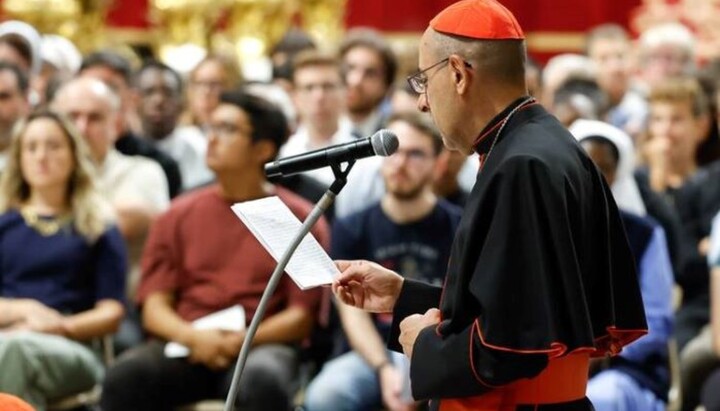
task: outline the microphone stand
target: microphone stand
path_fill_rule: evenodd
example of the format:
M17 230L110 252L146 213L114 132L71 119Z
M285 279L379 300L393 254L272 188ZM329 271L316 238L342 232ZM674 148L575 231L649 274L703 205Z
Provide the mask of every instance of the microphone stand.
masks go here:
M291 257L303 239L324 213L328 209L347 182L347 176L356 161L351 159L343 171L338 163L331 164L335 179L307 217L279 261L273 273L263 294L246 334L238 357L231 384L223 411L233 411L239 387L240 380L250 349L251 344L266 310L267 305L279 282Z

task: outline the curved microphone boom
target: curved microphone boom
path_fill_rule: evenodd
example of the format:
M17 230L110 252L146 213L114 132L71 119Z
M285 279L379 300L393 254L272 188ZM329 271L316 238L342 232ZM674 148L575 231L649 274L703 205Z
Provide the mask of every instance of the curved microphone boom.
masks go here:
M397 150L399 142L396 135L388 129L381 129L370 137L347 143L332 146L276 160L265 165L265 173L268 178L287 176L298 173L371 156L389 156Z

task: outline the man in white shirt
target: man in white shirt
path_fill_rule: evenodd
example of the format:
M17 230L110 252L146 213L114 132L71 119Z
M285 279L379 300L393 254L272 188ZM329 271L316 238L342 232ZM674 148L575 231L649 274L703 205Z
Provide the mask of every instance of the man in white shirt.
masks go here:
M128 251L129 263L128 283L127 287L129 300L133 299L139 278L139 261L149 228L155 218L169 206L168 182L158 163L144 157L123 155L114 148L114 143L121 131L123 122L120 99L104 82L93 78L81 77L66 83L56 94L52 104L53 108L69 117L84 137L97 171L96 180L101 191L112 204L118 217L118 226L125 239ZM119 341L120 347L125 348L134 341ZM130 340L137 340L138 334L126 337ZM123 340L122 331L119 339Z
M296 56L292 78L293 82L293 90L292 95L300 121L300 125L297 131L280 150L280 157L286 157L353 140L351 133L351 125L348 119L343 117L345 92L341 70L339 63L335 58L310 49ZM333 182L334 176L330 167L309 171L308 176L328 185Z

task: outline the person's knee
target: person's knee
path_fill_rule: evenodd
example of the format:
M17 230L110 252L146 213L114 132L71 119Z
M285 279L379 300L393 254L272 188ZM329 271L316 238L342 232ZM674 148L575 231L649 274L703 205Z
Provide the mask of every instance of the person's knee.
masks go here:
M339 401L338 395L330 388L317 383L313 383L307 387L304 397L304 407L305 411L336 411L340 409L337 405L343 403Z
M618 411L623 409L621 405L624 404L623 393L620 381L610 373L606 372L602 372L591 379L588 384L587 389L587 396L591 401L596 411Z
M22 333L10 334L1 340L0 345L5 358L26 362L34 357L33 353L37 350L38 340L38 336L32 333Z
M127 356L123 356L111 367L107 371L103 382L102 397L101 403L103 411L108 411L118 409L115 405L132 403L134 399L141 400L147 390L152 384L152 379L147 363L142 357L133 355L133 351L129 351Z
M248 366L244 371L243 379L245 387L248 387L248 397L278 398L281 397L288 398L289 382L276 368L259 365L254 366Z
M306 411L340 411L346 409L356 409L358 406L356 399L349 390L358 389L342 375L324 370L312 381L305 391L304 402L304 407Z

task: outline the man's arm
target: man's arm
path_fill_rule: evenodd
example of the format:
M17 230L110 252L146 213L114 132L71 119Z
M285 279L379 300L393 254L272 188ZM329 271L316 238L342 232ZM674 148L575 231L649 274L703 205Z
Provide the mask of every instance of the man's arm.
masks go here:
M442 292L442 288L409 279L404 279L402 288L393 310L393 320L388 340L388 347L392 350L403 353L403 349L399 342L400 330L400 325L401 321L410 315L424 313L429 309L439 307Z
M124 238L129 241L143 237L147 232L152 222L159 212L154 206L139 203L121 202L115 202L114 207L118 220L118 227Z
M436 326L427 327L420 332L413 347L411 366L412 391L415 399L464 397L478 395L523 378L530 378L536 376L547 366L548 356L544 353L518 353L493 349L483 344L479 334L479 328L476 321L460 333L442 336L436 330Z
M236 347L242 343L243 333L226 332L218 330L195 330L190 323L181 318L174 309L175 299L172 292L151 292L146 299L142 311L143 325L151 333L165 340L178 342L190 349L189 361L193 363L201 363L212 369L218 370L227 368L231 363L232 358L237 355Z
M293 343L301 341L309 335L314 323L314 317L305 307L297 306L291 306L263 320L259 326L257 332L253 341L253 345L257 345L273 343ZM238 346L238 354L240 348Z
M377 370L381 367L389 363L385 344L382 340L370 315L362 310L339 303L337 307L343 329L350 345L353 349L359 353L372 368Z

